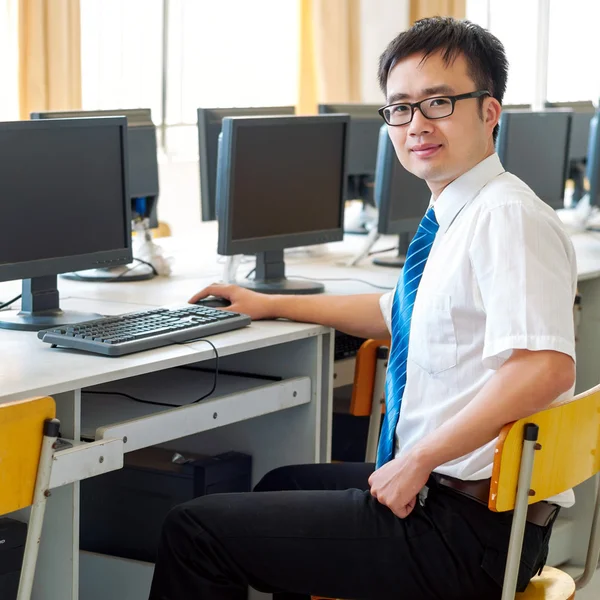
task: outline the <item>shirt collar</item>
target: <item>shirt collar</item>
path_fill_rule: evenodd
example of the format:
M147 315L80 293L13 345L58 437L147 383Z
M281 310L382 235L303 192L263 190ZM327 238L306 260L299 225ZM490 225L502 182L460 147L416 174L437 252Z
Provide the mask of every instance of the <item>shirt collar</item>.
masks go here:
M503 173L504 169L497 154L495 152L449 184L442 192L433 204L436 218L442 231L447 231L451 224L467 202L476 197L484 186L497 176Z

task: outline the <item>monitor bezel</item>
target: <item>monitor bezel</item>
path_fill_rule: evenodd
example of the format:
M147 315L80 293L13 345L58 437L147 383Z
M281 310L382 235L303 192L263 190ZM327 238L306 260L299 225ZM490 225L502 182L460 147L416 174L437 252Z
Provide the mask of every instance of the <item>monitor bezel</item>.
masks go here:
M56 275L68 272L127 264L133 260L131 234L131 211L129 193L128 170L127 121L126 117L94 117L90 118L36 120L0 123L0 131L13 132L24 131L30 129L51 129L88 128L114 126L119 128L120 134L122 188L125 213L123 237L125 244L123 248L95 252L62 257L57 257L10 263L0 264L0 282ZM23 234L27 236L27 228L25 224Z
M219 152L217 179L217 200L219 229L218 244L218 253L222 255L255 254L260 252L277 251L294 247L335 242L343 239L343 227L346 189L347 141L350 119L349 115L318 115L312 116L235 117L227 117L223 119L222 140ZM343 124L342 168L341 172L338 227L308 232L277 235L236 240L231 239L233 216L231 208L231 199L233 194L231 174L235 172L235 151L238 132L241 128L282 126L282 122L286 125L302 126L306 124L311 124L327 122Z

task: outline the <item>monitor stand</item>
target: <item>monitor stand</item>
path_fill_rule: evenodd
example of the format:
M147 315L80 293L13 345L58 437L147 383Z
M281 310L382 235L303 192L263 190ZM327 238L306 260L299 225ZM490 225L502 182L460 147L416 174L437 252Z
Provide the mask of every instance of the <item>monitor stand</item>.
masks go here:
M373 259L373 264L380 266L395 268L401 268L405 265L406 255L409 244L409 233L402 233L399 236L398 255L394 257L379 257Z
M143 258L145 262L135 260L129 264L103 268L98 268L62 274L62 278L79 281L92 282L135 282L153 279L157 274L156 269L153 265L153 259L162 255L158 246L153 243L150 227L150 222L148 218L133 220L132 227L136 234L132 239L133 256Z
M285 270L284 253L282 249L278 251L270 251L258 253L256 259L256 267L254 280L244 280L236 282L241 286L257 292L268 294L294 294L301 295L321 293L324 291L324 285L316 281L291 281L285 277Z
M85 321L101 318L101 314L61 310L59 306L59 293L57 289L57 275L52 275L23 280L22 287L21 311L0 311L0 328L17 330L36 331L63 326Z
M79 281L94 282L132 282L143 281L153 279L155 275L151 267L143 263L134 262L129 264L113 267L92 269L69 273L62 274L61 277L66 279Z

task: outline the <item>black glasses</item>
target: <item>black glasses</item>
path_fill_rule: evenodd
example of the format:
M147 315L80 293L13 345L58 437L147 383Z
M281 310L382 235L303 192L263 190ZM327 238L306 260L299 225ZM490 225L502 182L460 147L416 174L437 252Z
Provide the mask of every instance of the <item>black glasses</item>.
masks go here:
M453 114L456 102L463 99L476 98L486 95L491 95L488 91L484 90L474 91L474 92L451 96L438 96L429 98L413 103L395 103L382 107L378 111L386 123L391 126L400 126L409 124L412 120L416 109L418 108L426 119L438 119L447 117Z

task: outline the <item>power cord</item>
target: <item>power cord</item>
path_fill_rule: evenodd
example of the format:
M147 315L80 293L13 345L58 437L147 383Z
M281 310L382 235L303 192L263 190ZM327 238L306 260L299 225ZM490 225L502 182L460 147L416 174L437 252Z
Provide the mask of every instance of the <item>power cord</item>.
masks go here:
M398 246L393 246L395 247L391 247L379 250L372 251L367 254L367 256L371 256L398 250Z
M317 282L326 281L351 282L356 282L364 284L372 287L377 289L388 290L392 290L396 287L384 286L378 285L368 281L356 278L320 278L318 279L293 275L295 276L288 276L288 278L293 279L300 279Z
M157 276L159 275L158 271L152 263L136 257L133 257L133 260L137 261L142 264L149 266L151 268L154 275ZM131 267L134 268L136 267Z
M158 276L158 272L154 266L149 262L139 258L135 257L132 259L140 263L128 268L119 274L114 277L102 280L102 282L107 283L119 281L128 274L136 269L143 264L149 266L152 270L154 276ZM77 272L72 272L71 275L75 277L75 279L82 281L88 281L88 278L80 276Z
M22 295L23 294L19 294L19 295L4 303L0 304L0 310L2 310L10 306L20 299L21 299Z
M147 400L139 398L125 392L111 391L82 390L82 394L109 395L115 395L127 398L136 402L146 404L173 408L177 408L201 402L212 395L216 391L219 372L219 354L215 345L204 337L184 342L177 342L178 345L186 345L190 343L200 341L205 342L211 346L215 355L215 365L213 383L210 391L192 402L181 405ZM202 369L194 369L198 370Z

